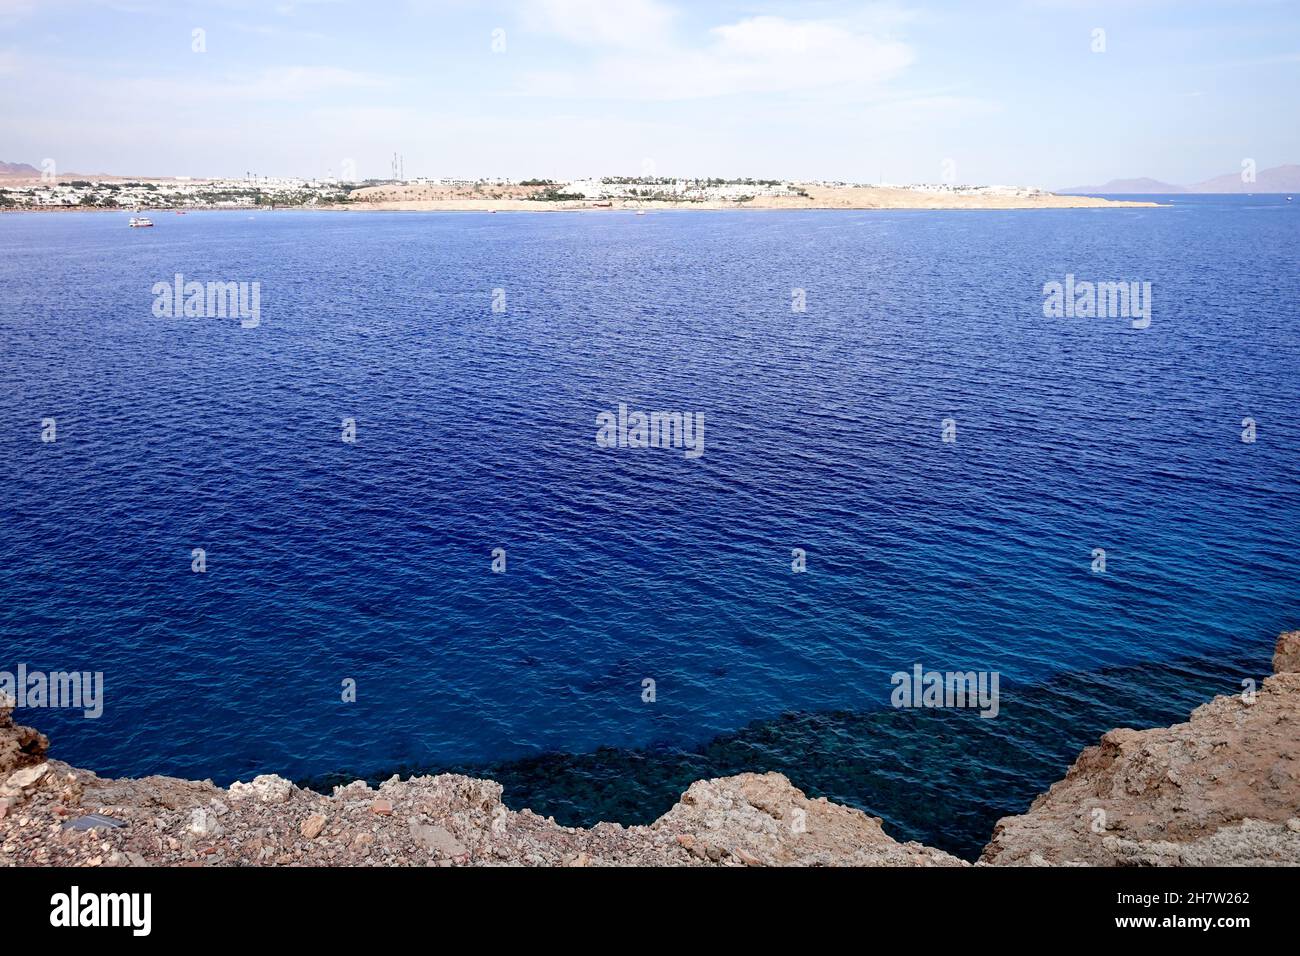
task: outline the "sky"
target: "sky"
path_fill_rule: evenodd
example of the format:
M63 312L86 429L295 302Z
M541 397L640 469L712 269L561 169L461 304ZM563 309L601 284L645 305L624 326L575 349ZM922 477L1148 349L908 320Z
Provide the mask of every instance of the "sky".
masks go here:
M389 176L393 152L403 155L405 176L576 178L589 175L738 176L904 183L949 181L1065 187L1141 175L1183 185L1238 170L1248 157L1262 169L1300 160L1300 0L991 0L890 2L666 0L0 0L0 160L86 173L210 176Z

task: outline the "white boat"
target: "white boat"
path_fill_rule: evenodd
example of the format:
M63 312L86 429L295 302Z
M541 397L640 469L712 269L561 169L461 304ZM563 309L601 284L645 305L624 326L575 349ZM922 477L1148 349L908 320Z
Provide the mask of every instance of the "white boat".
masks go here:
M136 217L132 216L129 222L129 227L134 228L151 227L155 224L148 217Z

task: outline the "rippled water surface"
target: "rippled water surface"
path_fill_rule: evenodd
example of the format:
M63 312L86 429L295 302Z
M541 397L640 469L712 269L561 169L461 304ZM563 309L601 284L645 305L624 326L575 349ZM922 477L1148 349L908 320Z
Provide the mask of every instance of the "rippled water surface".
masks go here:
M1119 723L1174 720L1202 695L1265 672L1272 637L1298 623L1300 211L1276 198L1195 197L1167 209L950 212L736 212L549 214L160 213L154 230L128 230L117 213L0 215L0 520L0 667L101 670L107 705L99 721L54 711L21 715L53 736L58 757L109 774L168 773L226 781L264 771L305 778L406 767L498 767L510 799L568 819L653 818L688 775L781 767L804 786L883 814L894 831L969 851L986 818L1019 810L1070 761L1060 744ZM889 709L890 674L918 663L937 670L997 670L1010 703L996 719ZM1122 319L1044 319L1042 285L1065 277L1153 283L1153 323L1139 332ZM706 452L597 448L595 415L618 406L703 412ZM154 317L152 286L174 277L260 282L262 322ZM808 573L791 573L791 548L807 549ZM341 419L357 419L357 443L340 441ZM207 549L207 573L190 572L194 547ZM940 441L941 419L957 420L957 442ZM1241 442L1242 418L1259 423L1256 443ZM40 442L45 417L57 419L57 442ZM496 547L507 549L507 573L490 572ZM806 289L807 313L791 312L794 288ZM1096 547L1106 548L1106 574L1090 570ZM345 678L357 680L357 702L340 700ZM643 679L656 681L656 702L642 702ZM1063 686L1070 706L1041 706Z

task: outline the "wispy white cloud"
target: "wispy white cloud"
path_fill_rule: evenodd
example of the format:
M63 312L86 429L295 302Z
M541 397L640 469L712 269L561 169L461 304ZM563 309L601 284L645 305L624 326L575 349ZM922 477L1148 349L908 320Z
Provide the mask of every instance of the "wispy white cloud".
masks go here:
M351 90L379 90L392 86L395 81L391 77L328 66L284 66L268 68L249 76L231 75L221 79L182 79L155 77L124 80L109 84L110 88L127 97L147 97L150 102L195 102L288 101L301 100L319 94Z
M523 0L521 6L523 23L527 29L558 36L575 44L625 48L652 46L666 41L677 17L676 9L655 0Z
M862 92L900 73L914 60L913 52L905 42L864 31L844 21L791 19L774 16L758 16L711 28L702 47L664 38L656 46L599 55L589 67L539 72L528 76L528 92L551 96L673 100L696 99L746 93L780 93L842 86Z

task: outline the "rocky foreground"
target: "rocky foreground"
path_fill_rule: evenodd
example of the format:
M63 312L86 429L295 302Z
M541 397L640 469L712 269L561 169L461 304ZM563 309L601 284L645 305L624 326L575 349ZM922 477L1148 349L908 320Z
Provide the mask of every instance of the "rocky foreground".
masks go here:
M1117 729L1104 734L1099 745L1085 749L1063 779L1037 798L1024 815L1000 819L980 861L996 865L1300 865L1300 630L1280 635L1273 660L1274 673L1255 692L1217 698L1193 711L1188 723L1144 731Z
M48 739L34 730L13 724L10 708L0 709L0 865L129 865L512 865L551 866L626 865L819 865L968 866L964 860L914 842L898 843L883 831L879 818L820 799L809 799L780 774L748 774L694 783L670 811L648 826L598 825L590 829L562 827L529 811L511 811L502 804L499 783L456 775L389 780L375 790L359 780L324 797L272 775L224 788L166 777L110 780L47 758ZM1110 731L1022 815L1001 819L979 865L1300 865L1300 631L1281 635L1270 676L1254 694L1218 698L1194 711L1189 722L1166 729Z

